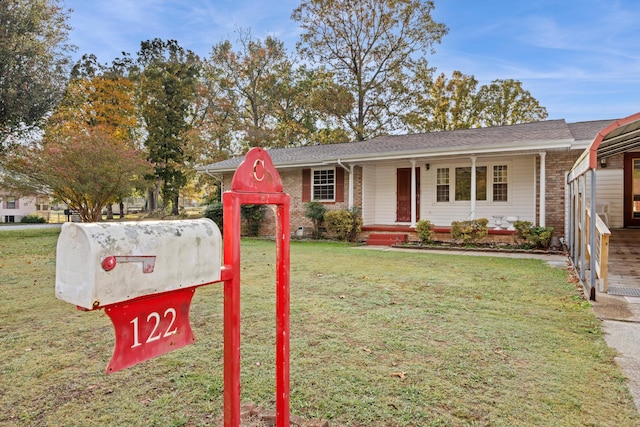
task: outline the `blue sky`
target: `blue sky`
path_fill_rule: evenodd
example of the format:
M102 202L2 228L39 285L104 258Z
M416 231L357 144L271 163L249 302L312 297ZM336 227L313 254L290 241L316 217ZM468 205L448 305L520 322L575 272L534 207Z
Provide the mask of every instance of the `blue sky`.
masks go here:
M456 69L475 76L482 85L499 78L516 78L548 109L549 119L565 119L570 122L626 117L640 110L640 0L435 0L434 19L449 26L449 33L436 48L436 53L428 57L430 64L448 76ZM282 40L289 51L294 52L299 33L296 23L290 20L291 11L299 4L299 0L65 0L65 5L74 10L69 20L73 30L70 36L71 43L79 47L77 54L94 53L101 62L109 62L124 51L135 55L141 41L154 38L175 39L184 47L192 50L202 57L208 56L213 45L225 39L236 40L235 32L238 28L251 30L254 37L261 38L272 35Z

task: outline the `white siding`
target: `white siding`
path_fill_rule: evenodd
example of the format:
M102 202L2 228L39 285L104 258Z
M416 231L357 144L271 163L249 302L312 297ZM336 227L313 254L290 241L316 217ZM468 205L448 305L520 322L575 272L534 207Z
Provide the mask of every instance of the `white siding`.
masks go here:
M624 190L624 171L621 169L614 169L610 170L598 169L596 173L596 205L600 205L605 203L609 203L609 228L623 228L623 212Z
M521 156L515 157L477 158L476 167L487 166L487 201L476 201L476 218L488 218L493 225L493 216L512 216L522 220L534 222L535 218L534 191L534 176L533 156ZM471 219L471 201L454 201L455 167L471 167L471 159L455 161L430 162L430 170L423 174L421 205L421 218L430 220L437 226L449 226L452 221ZM493 202L491 196L493 165L508 165L508 202ZM435 190L437 168L446 168L450 169L451 198L449 203L437 202ZM503 220L503 227L507 222Z
M525 156L482 158L477 159L476 166L487 166L488 182L488 201L476 201L476 218L487 217L493 225L493 216L514 216L521 220L535 222L534 183L534 155ZM420 219L429 219L437 226L447 227L454 221L470 219L471 202L454 202L454 176L456 167L471 167L471 159L441 160L417 160L416 167L420 174ZM396 224L396 169L411 167L410 161L399 161L363 165L363 219L365 224ZM491 181L494 165L508 165L508 202L491 202ZM447 203L437 203L435 189L436 169L444 167L450 168L451 184L451 201ZM429 164L429 171L426 170L425 164Z
M375 224L375 216L376 212L375 208L376 182L375 184L376 165L366 165L362 167L362 208L363 224L366 225Z

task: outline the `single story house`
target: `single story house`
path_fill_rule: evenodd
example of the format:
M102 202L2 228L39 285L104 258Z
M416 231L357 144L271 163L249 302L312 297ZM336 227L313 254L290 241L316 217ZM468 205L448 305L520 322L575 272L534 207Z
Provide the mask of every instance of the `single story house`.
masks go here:
M573 166L602 130L615 124L617 120L608 120L568 123L561 119L505 126L401 135L380 136L367 141L267 150L281 177L285 192L291 195L291 233L295 234L312 226L311 221L304 216L305 202L316 200L325 203L328 209L347 209L360 206L363 220L363 240L377 233L412 233L419 219L430 219L438 232L448 233L452 221L485 218L489 219L490 237L511 239L511 224L517 220L529 221L535 225L554 227L554 237L565 238L569 222L568 190L567 177ZM616 228L640 225L640 190L625 189L626 182L634 183L640 170L640 153L611 152L599 160L597 175L598 212L610 228ZM232 176L243 158L238 157L197 168L201 172L218 178L224 190L229 189ZM624 202L628 197L638 201L637 205ZM636 154L639 163L628 160Z

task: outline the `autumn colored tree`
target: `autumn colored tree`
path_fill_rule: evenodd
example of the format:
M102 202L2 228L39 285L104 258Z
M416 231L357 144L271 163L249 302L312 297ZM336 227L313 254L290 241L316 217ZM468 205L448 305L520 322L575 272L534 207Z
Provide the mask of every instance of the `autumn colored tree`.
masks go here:
M451 78L447 79L444 73L433 79L432 70L424 66L418 68L413 84L415 88L414 93L414 107L402 117L408 128L414 131L423 132L440 131L478 127L480 122L480 107L477 95L477 88L478 82L473 76L465 75L458 71L453 71Z
M274 130L276 123L273 116L275 105L273 97L276 85L289 77L291 66L282 42L272 37L267 37L264 42L254 39L249 31L240 31L238 39L240 50L236 51L229 39L213 46L209 66L217 76L220 88L225 92L230 104L235 106L236 130L241 133L240 142L244 151L256 146L270 147L277 144Z
M2 0L0 4L0 151L9 144L8 137L13 134L18 137L20 133L42 125L44 117L53 110L63 94L67 80L70 62L69 53L73 48L65 44L70 30L67 22L69 14L57 0Z
M172 206L171 214L178 215L180 189L186 185L188 178L188 173L192 172L190 152L186 150L187 136L193 128L195 113L195 102L201 68L201 60L192 51L183 49L175 40L164 41L159 39L142 42L137 61L138 101L145 124L147 134L144 144L148 151L148 158L154 165L156 181L161 188L163 202ZM152 210L156 205L156 192L150 192L148 201Z
M125 194L129 194L141 176L151 171L151 167L138 150L124 146L120 140L109 130L105 130L102 126L94 126L83 129L67 129L40 144L32 146L21 146L8 155L5 162L6 171L3 186L19 194L51 194L68 205L72 209L77 211L83 222L95 222L99 220L104 207Z
M219 99L217 103L223 107L220 111L230 112L228 123L233 123L234 139L231 144L246 150L253 146L274 147L288 147L331 142L346 142L349 134L341 129L335 118L351 110L353 103L351 94L336 84L332 74L321 68L314 69L298 64L287 53L282 42L276 38L268 37L264 40L254 39L249 31L240 30L238 42L239 49L235 50L231 42L227 40L214 46L211 57L207 64L209 81L214 83Z
M135 102L135 86L132 80L116 72L111 68L105 65L98 64L94 55L84 56L74 68L71 79L63 98L53 115L49 118L46 129L49 134L64 133L70 130L74 131L94 127L100 127L103 132L107 132L127 146L134 149L139 133L139 125L137 117Z
M521 82L513 79L498 79L480 88L478 95L482 110L480 119L483 126L499 126L543 120L547 118L548 114L546 108L541 106L528 90L524 89Z
M444 25L433 20L431 14L435 3L430 0L305 0L292 12L292 19L298 23L302 29L301 39L297 46L299 54L313 63L325 66L335 74L337 83L348 88L356 104L342 119L357 141L392 131L399 127L398 112L404 108L408 96L407 87L414 55L432 53L434 44L439 42L448 30Z

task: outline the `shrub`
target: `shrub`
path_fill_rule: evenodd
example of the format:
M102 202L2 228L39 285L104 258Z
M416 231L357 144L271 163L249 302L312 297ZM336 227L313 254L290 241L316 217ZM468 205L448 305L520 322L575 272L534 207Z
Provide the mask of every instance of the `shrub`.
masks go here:
M204 217L208 218L214 221L222 232L223 226L223 204L220 202L213 202L207 206L204 212Z
M451 223L451 234L453 239L457 241L461 241L465 244L475 244L488 235L488 219L484 218L478 218L480 219L461 221L455 221Z
M32 214L25 216L21 218L20 222L23 223L45 223L48 221L43 217L38 215Z
M349 241L353 242L361 231L362 221L359 208L355 208L351 210L331 210L326 212L324 216L325 223L327 230L331 232L338 240L345 241Z
M416 231L420 239L421 243L426 244L432 242L433 235L432 224L429 220L425 219L419 221L416 225Z
M241 215L242 219L245 223L246 236L257 237L259 234L260 224L264 218L266 209L265 205L257 204L250 204L246 205L241 205Z
M305 204L305 211L304 216L312 220L314 227L313 234L313 238L318 239L322 237L322 233L320 229L324 222L324 218L327 211L325 205L321 203L316 201L312 201Z
M550 245L551 237L554 231L553 227L534 227L530 221L517 221L513 223L516 233L514 237L517 244L534 249L548 249Z

